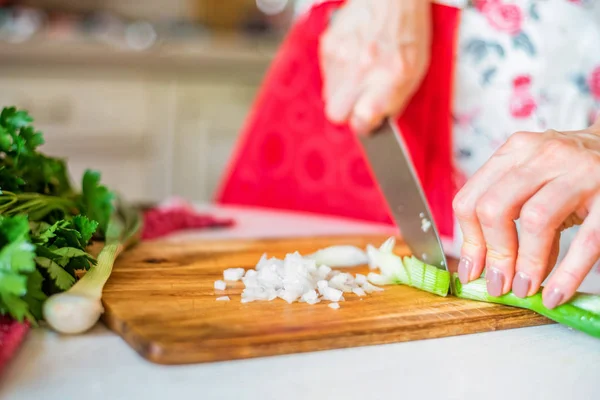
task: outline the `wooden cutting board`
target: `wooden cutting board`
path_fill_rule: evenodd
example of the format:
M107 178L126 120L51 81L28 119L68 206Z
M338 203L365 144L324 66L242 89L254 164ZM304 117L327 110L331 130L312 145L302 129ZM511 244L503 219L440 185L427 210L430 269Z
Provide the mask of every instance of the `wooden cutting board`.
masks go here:
M363 248L369 243L379 245L387 238L382 236L348 236L258 240L197 241L180 243L164 242L146 242L125 253L117 260L111 277L104 290L105 323L146 359L159 364L181 364L220 361L408 341L546 324L552 321L530 311L448 297L444 298L404 286L386 286L384 291L360 298L348 293L338 310L330 309L325 301L313 306L302 303L288 304L282 300L241 304L242 283L231 284L225 292L232 300L228 302L217 301L213 285L215 280L222 279L223 269L234 267L253 268L262 254L266 252L271 256L283 257L288 252L299 251L303 255L334 244L352 244ZM400 242L395 250L397 254L408 255L408 249ZM353 272L368 272L366 267L349 269Z

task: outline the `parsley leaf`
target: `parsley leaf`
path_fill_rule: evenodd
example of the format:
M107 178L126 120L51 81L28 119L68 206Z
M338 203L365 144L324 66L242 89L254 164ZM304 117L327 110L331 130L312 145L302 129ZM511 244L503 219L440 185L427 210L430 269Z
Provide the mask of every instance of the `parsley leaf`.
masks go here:
M27 285L30 274L35 272L34 253L34 247L29 241L29 227L27 217L23 216L9 217L0 216L0 310L3 314L8 313L21 322L26 317L33 320L27 302L20 298L27 294Z
M68 289L75 283L75 270L86 270L97 261L86 252L86 248L98 225L95 221L89 220L86 216L79 215L70 220L62 220L50 225L44 222L31 224L32 234L32 241L36 246L36 263L41 269L43 275L47 278L44 287L46 293L54 293Z
M34 120L30 117L27 112L23 110L19 111L14 107L6 107L0 114L0 123L5 126L7 126L15 130L28 125Z
M27 282L27 292L23 299L23 301L27 303L31 317L36 320L40 320L43 318L42 309L43 303L47 297L43 291L42 286L44 279L41 273L37 269L29 275Z
M35 261L37 265L47 270L48 273L53 282L59 290L63 291L69 289L75 282L75 277L70 274L60 265L56 262L48 258L44 257L36 257Z
M115 199L115 194L106 187L100 184L100 173L96 171L87 170L84 175L82 182L82 189L81 204L82 212L89 218L98 222L98 228L102 236L106 235L109 220L111 215L115 208L112 201Z

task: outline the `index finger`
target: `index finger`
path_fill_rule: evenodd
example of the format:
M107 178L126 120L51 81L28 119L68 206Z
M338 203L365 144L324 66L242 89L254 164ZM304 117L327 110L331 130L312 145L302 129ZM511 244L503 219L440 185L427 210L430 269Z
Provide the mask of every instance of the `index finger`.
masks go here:
M460 280L465 283L480 276L485 265L485 259L487 251L486 244L481 224L477 215L476 209L479 199L515 165L528 158L535 148L539 140L539 134L524 132L513 135L473 176L457 194L452 205L463 235L463 242L458 271Z

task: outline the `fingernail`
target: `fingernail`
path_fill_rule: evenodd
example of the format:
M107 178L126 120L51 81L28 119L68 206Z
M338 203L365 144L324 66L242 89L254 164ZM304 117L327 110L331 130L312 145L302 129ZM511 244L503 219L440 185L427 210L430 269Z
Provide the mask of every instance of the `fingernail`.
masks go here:
M551 309L552 309L559 305L563 298L563 295L559 289L555 288L551 290L550 290L547 295L543 297L543 303L546 308Z
M495 269L487 269L486 275L487 285L487 290L489 295L494 297L498 297L502 295L504 283L504 277L503 273Z
M472 264L471 260L465 257L461 257L459 261L458 270L459 280L460 278L461 283L466 284L469 282L469 279L472 268Z
M526 298L531 285L531 280L526 274L522 272L518 272L515 277L513 281L512 288L512 292L518 297L522 298Z

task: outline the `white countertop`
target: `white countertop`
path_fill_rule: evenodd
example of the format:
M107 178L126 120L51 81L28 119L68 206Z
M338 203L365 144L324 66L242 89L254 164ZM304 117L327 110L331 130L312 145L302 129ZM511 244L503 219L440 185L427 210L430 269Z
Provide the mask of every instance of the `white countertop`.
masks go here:
M118 336L99 325L92 332L76 337L64 337L44 329L33 330L15 359L7 368L0 387L0 399L55 400L86 399L166 399L168 395L180 399L278 399L387 399L391 398L451 400L456 399L597 399L600 392L597 369L600 364L600 341L558 325L509 330L439 339L228 362L182 366L160 366L145 361ZM238 225L234 229L186 235L196 237L243 237L386 232L384 227L345 220L334 220L317 217L238 209L216 211L237 219ZM600 275L592 273L585 285L597 287Z

